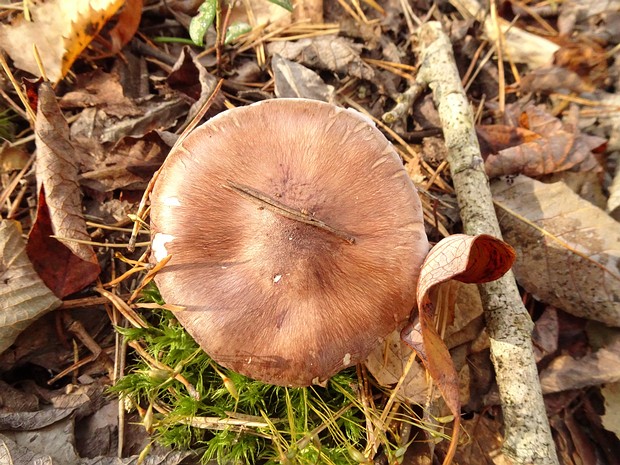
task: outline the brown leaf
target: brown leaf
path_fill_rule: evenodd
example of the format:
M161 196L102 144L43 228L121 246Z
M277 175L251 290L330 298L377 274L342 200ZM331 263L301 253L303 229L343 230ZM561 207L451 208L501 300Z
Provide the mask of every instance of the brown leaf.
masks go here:
M569 169L581 171L601 171L601 167L593 156L591 152L605 143L605 139L583 134L576 128L576 124L563 123L558 119L547 113L541 107L528 106L522 114L520 120L522 126L541 136L512 148L501 150L496 154L490 155L485 160L485 168L490 178L506 175L521 174L529 176L539 176ZM579 115L573 115L574 120Z
M306 98L319 100L329 102L333 101L334 87L326 84L317 73L300 64L286 59L276 54L272 59L272 70L274 75L275 87L275 93L278 98Z
M367 368L380 385L387 386L396 384L403 375L413 350L401 340L399 331L395 331L388 336L383 344L376 347L365 362ZM413 363L409 369L398 394L400 398L412 403L423 405L427 401L429 385L426 380L426 371L417 363Z
M119 16L116 24L110 32L110 36L112 44L111 49L111 54L115 54L118 52L130 41L137 31L140 23L143 5L143 0L128 0L124 2L124 6Z
M125 136L111 148L107 148L92 140L80 140L79 145L85 148L86 157L82 158L82 173L79 177L80 184L101 192L107 192L117 189L139 190L145 188L150 178L161 165L171 146L154 130L141 137Z
M193 102L187 115L186 122L191 121L197 113L211 97L217 84L217 79L207 71L207 69L202 65L194 52L188 47L184 47L178 59L166 80L169 87ZM217 97L214 107L211 111L217 111L218 107L221 107L222 97Z
M65 93L59 101L61 108L81 108L96 107L104 111L106 114L120 118L127 116L136 116L141 114L141 110L137 106L134 101L125 96L118 73L107 73L100 70L78 75L76 79L76 83L72 91Z
M544 394L582 388L588 386L594 386L603 384L620 382L620 333L617 332L608 345L592 353L578 359L573 358L569 355L562 355L556 358L542 371L540 376L542 389Z
M28 255L37 271L43 280L57 296L63 297L79 290L96 279L100 270L96 256L91 246L78 243L71 239L90 240L82 214L81 193L77 180L76 152L68 137L69 129L58 107L53 90L49 84L44 82L39 89L39 105L35 126L35 138L37 149L36 174L39 193L39 201L36 220L30 232L27 248ZM69 240L62 241L50 237L52 234Z
M502 276L512 265L515 255L511 247L499 239L486 235L471 236L456 234L444 239L431 249L422 267L417 289L417 297L419 313L419 328L407 327L400 335L418 354L440 390L445 401L455 418L455 428L457 432L460 413L459 383L457 374L446 346L435 328L436 311L430 296L435 286L453 279L466 283L481 283L494 280ZM458 435L456 433L452 438L453 444Z
M47 77L54 83L63 78L73 63L106 23L123 4L123 0L74 0L70 2L59 0L52 0L45 2L32 2L29 6L32 21L26 21L21 15L10 25L0 25L0 45L11 57L17 67L39 77L40 72L32 51L33 44L37 46Z
M345 74L363 79L370 80L374 77L374 70L362 60L360 55L362 47L343 37L325 36L303 39L295 41L289 41L273 42L269 44L268 49L270 55L277 54L289 60L297 61L312 69L316 68Z
M465 343L471 342L479 338L484 328L483 313L483 308L479 291L477 285L460 283L455 281L458 286L457 294L454 309L454 321L446 329L446 333L444 339L448 347L452 348Z
M514 147L540 138L540 136L533 132L523 128L516 127L505 125L477 125L476 131L481 149L481 152L484 158L491 154L497 153L508 148Z
M519 283L540 300L577 316L600 321L613 326L620 326L620 224L608 216L605 212L579 197L562 183L545 184L520 175L511 182L495 181L491 186L501 227L506 241L516 248L518 256L514 270Z
M609 383L602 387L601 394L604 398L605 402L605 413L601 418L602 424L606 430L614 433L619 440L620 438L620 382L615 383Z
M556 351L558 347L559 331L560 331L557 310L553 307L547 307L541 316L536 320L534 330L532 334L532 340L535 358L537 362Z
M544 66L530 71L521 79L520 86L523 93L538 92L546 92L551 93L563 89L578 93L589 92L594 90L593 86L588 84L576 73L564 68L556 66Z
M586 82L590 83L601 84L607 77L607 63L608 59L605 49L593 41L583 42L564 41L560 49L555 52L554 59L556 65L567 69L582 77ZM589 86L591 91L593 87Z
M21 231L16 222L3 219L0 223L0 353L7 349L14 341L21 331L37 318L61 305L61 301L45 285L35 271L25 252L25 245L21 237Z

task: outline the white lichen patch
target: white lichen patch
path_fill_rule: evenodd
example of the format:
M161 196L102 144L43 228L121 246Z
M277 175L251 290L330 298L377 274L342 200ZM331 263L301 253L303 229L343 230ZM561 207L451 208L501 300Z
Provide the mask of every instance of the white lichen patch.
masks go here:
M165 245L175 239L173 235L168 234L160 233L156 233L152 241L152 249L153 255L158 263L169 255Z

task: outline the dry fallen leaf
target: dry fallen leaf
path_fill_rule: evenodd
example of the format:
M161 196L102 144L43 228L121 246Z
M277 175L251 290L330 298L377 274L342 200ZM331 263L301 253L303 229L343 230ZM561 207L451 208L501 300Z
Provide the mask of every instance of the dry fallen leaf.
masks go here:
M608 216L605 212L579 197L562 183L546 184L520 175L509 182L496 180L491 186L498 216L505 240L518 250L514 271L518 281L526 290L542 301L580 317L596 320L614 326L620 326L620 224Z
M114 27L110 32L110 36L112 45L110 51L112 55L120 51L132 38L138 29L141 18L143 6L143 0L126 0L123 8Z
M540 374L541 386L544 394L582 388L588 386L594 386L603 384L620 382L620 334L617 333L608 345L592 353L578 359L573 358L569 355L562 355L554 359Z
M217 79L207 71L200 61L196 54L188 47L184 47L166 80L168 86L186 99L190 99L193 102L186 117L186 123L189 123L211 97L217 84ZM213 110L220 108L223 100L221 96L217 96L213 106Z
M37 46L47 77L54 83L63 78L73 63L106 23L124 3L122 0L50 0L42 3L29 2L29 8L32 21L27 21L22 15L9 25L0 25L0 45L12 59L15 66L36 76L41 75L33 53L33 44Z
M385 386L395 385L402 376L412 354L413 350L400 339L400 331L395 331L388 336L382 345L377 346L369 356L365 363L369 371L380 385ZM423 405L427 401L429 386L426 380L426 370L416 362L412 363L399 391L399 397L411 403Z
M27 327L30 323L44 314L60 306L61 302L43 282L36 273L25 252L25 244L21 237L21 232L17 222L3 219L0 223L0 353L7 349L14 341L21 331Z
M530 72L523 76L519 85L522 92L526 93L535 92L545 92L549 93L556 92L563 89L578 93L589 92L593 91L594 87L587 83L577 74L565 68L554 66L546 66L531 70Z
M286 59L299 62L307 67L321 69L349 75L363 79L370 80L374 77L374 70L361 59L360 54L363 47L344 37L324 36L320 36L313 38L309 38L292 41L271 42L268 46L268 51L271 56L277 54Z
M601 393L605 401L605 414L601 416L602 423L606 430L614 433L619 440L620 438L620 382L615 383L609 383L602 387Z
M278 98L303 98L314 99L329 102L333 102L334 87L325 83L317 73L302 65L284 58L276 54L272 58L272 68L275 84L275 93Z
M510 269L515 257L513 249L499 239L486 235L471 236L456 234L443 239L431 249L422 266L417 289L417 298L419 314L419 325L406 327L401 334L403 340L417 352L441 392L444 399L455 419L455 431L458 431L458 424L460 420L460 397L458 376L447 348L435 327L436 310L430 295L436 286L453 279L466 283L482 283L497 279ZM459 434L453 434L451 451L452 454Z
M80 140L79 145L84 147L86 155L82 160L82 174L78 177L80 184L101 192L109 192L116 189L137 190L144 189L155 172L161 165L172 144L166 142L158 132L152 131L141 137L126 136L121 139L113 147L103 146L92 140Z
M605 139L584 134L577 129L576 124L563 122L548 113L542 108L531 105L525 108L519 119L522 127L538 135L539 137L528 136L522 144L501 150L497 153L488 156L485 161L485 170L490 178L506 175L523 174L529 176L539 176L565 170L582 171L594 171L599 172L602 168L594 157L592 151L605 143ZM575 121L578 115L573 112L570 117Z
M49 83L44 82L39 86L38 99L38 108L35 126L35 139L37 148L36 173L39 200L36 219L31 229L27 247L28 256L41 277L57 296L63 297L78 291L96 279L100 271L98 261L92 246L79 243L74 240L90 241L90 237L86 230L86 224L82 213L81 192L77 180L78 169L76 152L69 139L69 128L57 104L55 95ZM63 240L55 239L51 235L63 238Z
M528 129L506 125L497 124L495 125L480 125L476 126L476 132L483 157L498 153L508 148L518 146L524 143L533 141L539 139L541 136Z
M107 73L99 69L92 72L81 74L76 77L76 84L71 91L64 94L60 100L60 105L62 109L71 108L81 108L96 107L104 112L108 115L116 117L120 119L126 116L136 116L142 113L134 101L125 95L118 73Z

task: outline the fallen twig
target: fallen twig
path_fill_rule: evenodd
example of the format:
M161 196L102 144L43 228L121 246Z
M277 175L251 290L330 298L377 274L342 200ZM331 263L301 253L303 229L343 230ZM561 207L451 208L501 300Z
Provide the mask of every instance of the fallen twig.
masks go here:
M513 274L509 272L503 278L479 286L484 307L487 327L491 343L491 355L495 368L504 416L505 432L504 453L520 464L531 464L558 465L558 460L543 401L537 369L532 351L531 336L533 324L521 300ZM463 89L456 65L450 41L437 22L428 22L419 29L421 64L417 80L419 84L430 86L441 119L451 172L465 232L470 235L487 234L501 237L500 231L474 127L474 121L471 107Z

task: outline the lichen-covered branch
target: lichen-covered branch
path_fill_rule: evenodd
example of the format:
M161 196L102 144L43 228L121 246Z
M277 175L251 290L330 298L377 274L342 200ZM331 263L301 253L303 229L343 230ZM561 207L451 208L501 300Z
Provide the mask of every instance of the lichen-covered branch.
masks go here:
M520 464L557 465L558 460L545 409L531 343L532 321L523 305L512 272L497 280L480 286L488 332L491 340L491 355L495 368L504 416L505 432L504 453ZM428 22L420 28L419 37L421 61L417 82L431 87L442 124L450 168L457 196L465 232L472 235L481 234L501 235L474 128L473 115L455 64L451 43L438 22Z

